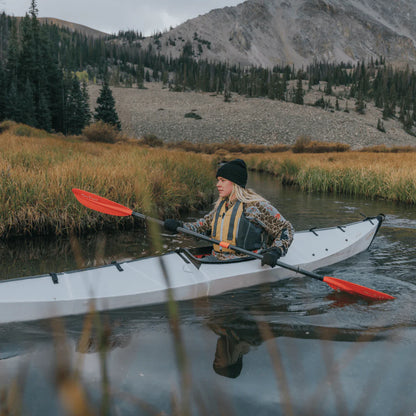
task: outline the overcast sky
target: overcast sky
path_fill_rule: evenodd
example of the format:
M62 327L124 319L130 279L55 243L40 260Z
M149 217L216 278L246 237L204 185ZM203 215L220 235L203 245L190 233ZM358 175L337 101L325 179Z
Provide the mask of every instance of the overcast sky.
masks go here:
M208 12L213 9L237 5L245 0L37 0L38 10L38 17L53 17L88 26L94 29L109 33L116 33L120 30L136 30L148 36L160 31L174 27L189 19ZM24 16L29 9L32 0L0 0L0 10L12 16Z

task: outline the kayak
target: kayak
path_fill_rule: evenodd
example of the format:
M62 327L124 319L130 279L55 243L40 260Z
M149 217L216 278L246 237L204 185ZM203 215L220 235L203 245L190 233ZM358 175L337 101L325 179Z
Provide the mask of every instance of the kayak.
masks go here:
M102 311L165 303L169 298L170 292L176 301L181 301L216 295L230 291L262 284L272 283L295 276L303 276L298 272L282 267L261 266L261 261L257 258L242 258L223 261L210 261L204 257L211 252L211 247L201 247L193 249L178 249L159 256L155 256L120 262L114 262L107 265L68 272L54 273L0 281L0 323L19 322L88 313L92 309ZM329 228L313 229L296 232L287 254L281 258L285 264L311 271L340 262L368 249L377 233L383 220L383 215L356 222Z

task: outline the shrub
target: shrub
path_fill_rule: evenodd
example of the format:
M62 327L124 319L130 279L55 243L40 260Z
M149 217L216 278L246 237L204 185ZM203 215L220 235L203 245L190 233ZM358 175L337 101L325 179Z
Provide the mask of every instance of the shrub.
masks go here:
M306 147L309 146L312 141L310 137L308 136L299 136L296 141L292 148L293 153L302 153L304 152Z
M295 143L292 148L293 153L315 153L338 152L344 152L350 150L350 145L342 143L337 143L313 141L307 136L300 136Z
M184 115L185 118L189 118L198 119L196 120L202 119L202 117L196 113L194 112L189 112Z
M416 147L412 146L395 146L389 147L383 144L384 145L376 145L372 146L364 147L359 150L361 152L382 153L405 153L416 152Z
M17 126L17 123L14 121L10 120L6 120L0 123L0 134L9 130Z
M117 127L102 121L98 121L92 124L91 124L83 129L82 132L83 136L89 141L95 142L114 143L120 140L121 138Z
M146 145L152 147L162 147L164 144L163 140L158 138L156 135L152 134L144 134L139 141L139 144L144 145Z

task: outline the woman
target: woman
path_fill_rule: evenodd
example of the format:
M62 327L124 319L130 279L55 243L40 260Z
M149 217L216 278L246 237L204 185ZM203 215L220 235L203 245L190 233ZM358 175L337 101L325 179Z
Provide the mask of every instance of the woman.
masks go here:
M182 227L201 234L210 235L215 239L248 250L260 252L263 256L261 264L274 267L278 259L286 253L293 239L294 230L292 225L265 199L250 189L246 189L247 179L247 168L245 162L239 158L221 165L216 174L219 197L213 210L198 221L190 223L182 223L173 219L166 219L163 226L169 231L176 232L177 227ZM219 260L224 260L241 256L233 250L214 245L212 254Z

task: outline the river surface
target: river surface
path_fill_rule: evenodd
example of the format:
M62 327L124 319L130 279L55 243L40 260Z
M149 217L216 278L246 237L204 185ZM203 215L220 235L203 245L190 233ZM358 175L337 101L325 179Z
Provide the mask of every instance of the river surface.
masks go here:
M318 272L364 285L397 296L393 302L370 302L348 295L334 292L324 283L308 278L293 278L271 285L239 290L219 296L180 304L178 331L174 330L165 305L116 311L100 315L99 322L106 328L105 349L96 331L87 332L87 349L79 347L86 321L84 316L68 317L57 322L49 320L0 325L0 387L10 393L15 392L13 381L17 382L17 400L25 415L64 415L62 394L69 394L71 404L77 403L66 381L77 371L89 406L103 414L118 415L171 415L175 403L193 415L416 415L416 215L415 208L381 201L371 201L331 195L304 194L278 184L272 177L252 174L249 184L278 207L283 215L292 222L297 230L338 225L360 220L363 216L387 215L383 225L369 250L355 257ZM0 244L1 279L69 270L117 260L129 259L154 254L151 242L142 230L109 235L98 233L81 239L65 240L28 239ZM163 236L163 251L196 244L191 237ZM227 371L215 370L214 363L233 362ZM103 401L103 391L109 391L110 402ZM1 410L7 402L0 400Z

